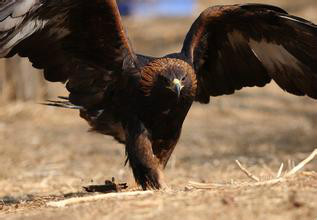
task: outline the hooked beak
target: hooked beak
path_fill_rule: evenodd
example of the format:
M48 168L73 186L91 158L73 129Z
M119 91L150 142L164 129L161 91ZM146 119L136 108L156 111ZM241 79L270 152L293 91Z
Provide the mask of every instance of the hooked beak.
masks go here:
M172 83L172 87L171 89L176 93L178 98L180 97L180 94L183 87L184 87L179 79L174 79Z

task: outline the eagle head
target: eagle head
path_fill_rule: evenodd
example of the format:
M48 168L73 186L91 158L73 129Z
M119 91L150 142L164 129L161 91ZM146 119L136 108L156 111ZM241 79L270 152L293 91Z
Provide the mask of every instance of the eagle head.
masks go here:
M189 64L184 61L178 59L166 58L162 58L153 61L143 68L141 72L141 88L143 92L146 96L158 96L173 100L176 99L189 97L192 98L195 96L196 90L196 78L194 72L192 68Z

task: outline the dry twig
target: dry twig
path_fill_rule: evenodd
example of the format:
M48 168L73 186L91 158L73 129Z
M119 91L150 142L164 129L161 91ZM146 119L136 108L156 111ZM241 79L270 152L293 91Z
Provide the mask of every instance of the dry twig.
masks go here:
M288 172L283 176L282 175L281 177L284 165L283 163L282 163L277 174L276 178L270 180L264 181L259 181L259 178L253 175L245 168L240 164L238 160L236 160L236 162L241 170L246 174L252 179L257 181L257 183L253 183L252 185L260 185L273 184L284 181L285 179L286 178L294 175L295 174L307 164L314 159L317 155L317 149L315 149L309 156L297 165L295 166Z
M261 181L260 180L257 176L254 175L250 172L244 167L243 167L239 161L237 160L235 161L236 163L239 167L241 171L245 173L248 177L257 182Z
M117 183L116 184L114 176L113 178L112 176L112 180L105 180L105 184L99 185L91 185L83 187L83 189L87 192L96 192L105 193L116 192L120 192L123 190L128 188L128 187L127 183Z
M227 186L225 184L209 183L201 183L193 181L189 181L188 184L189 186L194 188L197 189L207 189L214 188L223 187Z
M276 176L276 178L280 178L281 177L284 165L284 163L282 163L280 167Z
M284 177L288 177L293 175L299 171L301 169L307 164L314 159L317 155L317 149L315 149L309 156L297 165L294 168L284 175Z
M124 198L134 196L141 196L150 195L154 193L153 191L137 191L133 192L129 192L115 193L101 194L83 197L66 199L65 200L48 202L47 205L47 206L56 207L64 207L70 205L78 204L80 203L96 201L103 200L111 198Z
M241 164L237 159L236 162L240 169L242 171L249 177L253 180L257 182L253 183L244 183L236 185L237 184L233 185L232 184L228 185L211 183L199 183L191 181L189 182L189 186L190 186L197 189L211 189L217 187L223 187L228 186L235 187L250 186L254 186L271 185L282 182L287 180L287 178L292 176L294 175L307 164L312 161L316 156L317 158L317 149L315 149L308 157L295 166L288 172L284 175L282 177L282 175L284 164L282 163L278 171L276 178L274 178L270 180L262 181L256 176L251 173L244 167Z

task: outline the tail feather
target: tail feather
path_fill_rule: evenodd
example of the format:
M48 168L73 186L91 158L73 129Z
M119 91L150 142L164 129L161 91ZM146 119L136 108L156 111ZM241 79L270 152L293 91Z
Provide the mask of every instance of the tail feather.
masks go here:
M64 108L71 109L84 110L84 107L75 105L68 101L49 100L46 100L46 102L42 103L39 104L50 106ZM57 98L65 100L70 100L66 97L64 97L60 96Z
M88 122L91 127L91 131L96 132L114 137L119 143L126 144L126 137L125 130L122 124L121 119L116 116L116 112L110 109L110 111L106 109L86 109L85 107L76 105L70 102L67 97L58 96L59 100L46 100L46 102L40 104L49 106L72 109L80 110L80 117L84 119Z
M58 96L58 98L64 100L68 100L69 102L69 98L64 96Z

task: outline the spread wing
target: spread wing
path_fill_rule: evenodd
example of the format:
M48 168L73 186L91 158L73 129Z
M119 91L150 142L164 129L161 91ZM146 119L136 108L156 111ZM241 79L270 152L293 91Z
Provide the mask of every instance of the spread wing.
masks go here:
M263 86L273 79L283 90L296 95L307 95L317 100L317 26L306 20L288 14L283 10L273 6L257 4L248 4L244 5L216 6L204 11L192 26L185 40L182 51L193 63L197 75L198 85L196 100L207 104L211 96L217 96L227 94L231 94L244 87Z
M10 57L16 54L29 58L35 68L44 69L45 78L50 81L67 82L67 88L70 92L70 101L75 104L83 106L88 109L100 105L104 94L108 87L120 83L124 68L134 65L134 55L129 45L123 29L119 12L115 0L4 0L0 2L0 57Z

